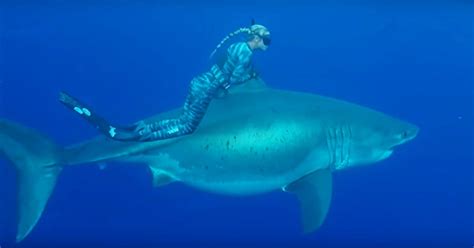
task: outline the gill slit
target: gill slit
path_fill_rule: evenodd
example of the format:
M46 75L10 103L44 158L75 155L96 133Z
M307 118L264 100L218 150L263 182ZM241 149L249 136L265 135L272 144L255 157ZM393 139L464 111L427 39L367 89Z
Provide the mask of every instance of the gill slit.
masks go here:
M350 160L351 149L352 143L352 127L346 124L342 124L331 128L327 128L326 135L326 141L328 149L329 161L329 166L334 169L337 168L341 168L345 167L349 164Z

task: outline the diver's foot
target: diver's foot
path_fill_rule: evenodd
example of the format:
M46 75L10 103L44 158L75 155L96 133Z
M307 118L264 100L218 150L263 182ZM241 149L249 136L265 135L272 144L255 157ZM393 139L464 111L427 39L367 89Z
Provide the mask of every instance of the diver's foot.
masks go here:
M115 140L122 141L139 141L140 139L140 134L139 134L129 127L120 127L108 126L107 130L102 130L102 133L108 137Z

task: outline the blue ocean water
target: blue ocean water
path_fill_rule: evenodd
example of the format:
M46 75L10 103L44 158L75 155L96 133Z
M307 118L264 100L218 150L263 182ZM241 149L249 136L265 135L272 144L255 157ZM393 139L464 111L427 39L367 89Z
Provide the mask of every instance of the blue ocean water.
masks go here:
M258 52L254 58L264 80L272 87L320 94L357 103L414 123L420 127L420 134L415 140L401 147L387 160L374 165L335 173L332 205L323 227L311 235L301 235L298 204L293 196L280 192L248 197L233 197L209 194L176 183L162 188L152 188L149 170L143 166L108 166L103 171L94 165L72 167L64 170L41 220L20 247L324 247L472 247L474 240L472 208L473 122L473 3L469 1L447 1L429 2L323 1L311 3L285 2L182 3L139 1L65 3L61 1L39 3L21 2L0 3L0 116L40 130L62 145L78 142L97 135L96 131L57 102L58 92L64 90L87 102L116 123L127 123L182 105L190 79L207 69L209 54L226 34L241 27L248 26L252 17L272 30L272 46L265 52ZM16 226L15 171L9 162L0 161L0 247L13 246Z

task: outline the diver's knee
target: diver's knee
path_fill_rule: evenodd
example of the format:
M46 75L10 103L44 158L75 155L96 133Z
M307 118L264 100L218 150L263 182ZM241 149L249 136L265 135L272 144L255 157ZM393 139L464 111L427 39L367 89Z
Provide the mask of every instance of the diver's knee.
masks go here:
M196 125L188 124L187 126L186 124L183 130L183 134L187 135L190 134L194 133L196 131L197 127Z

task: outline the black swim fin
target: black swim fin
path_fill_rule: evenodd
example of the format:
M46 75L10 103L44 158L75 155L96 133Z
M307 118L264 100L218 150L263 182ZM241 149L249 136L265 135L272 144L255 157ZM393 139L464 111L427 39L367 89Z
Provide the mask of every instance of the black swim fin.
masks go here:
M110 127L109 123L105 119L98 115L89 107L79 101L79 100L64 92L60 92L59 97L59 101L67 107L77 113L84 119L102 132L108 134Z
M67 107L80 115L84 119L91 124L96 128L103 134L112 139L122 141L134 141L139 140L140 137L138 133L135 132L135 126L123 127L112 126L109 122L99 115L89 107L84 104L77 99L68 94L64 92L60 92L59 101Z

